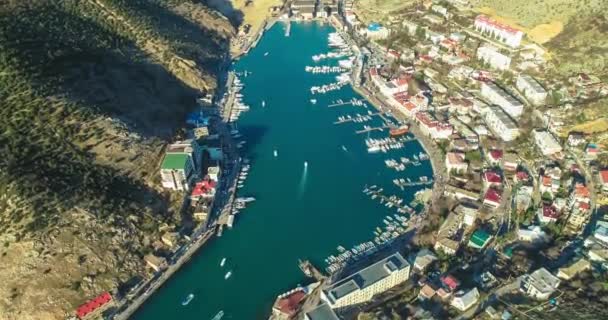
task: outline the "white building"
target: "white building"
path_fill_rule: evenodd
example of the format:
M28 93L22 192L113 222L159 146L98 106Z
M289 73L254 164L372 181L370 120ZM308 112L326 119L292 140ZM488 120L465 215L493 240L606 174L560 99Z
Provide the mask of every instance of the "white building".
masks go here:
M562 152L562 147L552 134L547 131L541 130L533 130L533 137L536 145L541 152L545 156L549 156L557 153Z
M452 306L462 312L472 307L479 300L480 296L479 292L477 288L473 288L473 289L465 293L462 291L458 292L454 297L451 303Z
M519 46L524 35L522 31L496 21L484 15L480 15L476 17L474 25L475 29L480 32L487 35L491 38L499 41L504 43L509 46L515 48Z
M493 68L500 70L505 70L509 69L511 61L510 57L506 55L501 53L496 47L489 45L485 45L478 48L477 53L477 58L489 64Z
M517 236L518 240L528 242L542 242L547 241L548 237L544 231L538 226L531 226L530 228L524 229L519 229L517 232Z
M520 289L529 296L539 300L544 300L548 299L551 295L558 287L560 283L560 279L555 276L548 271L544 268L540 268L535 271L531 274L525 275L522 280Z
M507 142L515 140L519 134L519 130L517 126L513 120L499 107L494 105L490 105L484 113L484 119L488 127L492 130L495 135L504 141L508 141Z
M515 119L519 118L523 112L524 105L517 99L496 84L492 82L483 82L481 86L481 95L490 102L499 106L511 117Z
M530 76L524 74L520 74L516 81L516 88L534 105L543 105L546 101L547 95L547 91L541 86L539 82Z
M370 23L367 28L364 29L363 28L361 32L369 39L374 40L380 40L388 38L390 32L387 28L377 23Z
M174 190L185 190L189 189L190 182L194 175L195 168L192 156L192 150L185 150L181 152L174 151L166 153L161 165L160 171L161 177L162 187Z
M326 289L321 292L321 298L333 309L337 309L370 301L374 295L385 291L405 281L409 278L410 266L400 253L395 253L337 282L332 284Z

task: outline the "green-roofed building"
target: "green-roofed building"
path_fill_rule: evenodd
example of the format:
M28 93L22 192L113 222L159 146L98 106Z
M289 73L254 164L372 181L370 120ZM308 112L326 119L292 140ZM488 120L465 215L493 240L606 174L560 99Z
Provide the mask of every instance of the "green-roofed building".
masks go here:
M167 152L161 164L161 173L162 187L175 190L187 190L189 185L189 181L192 177L194 172L194 164L192 158L192 153L187 151L182 152Z
M468 245L473 248L482 249L488 244L492 237L486 232L482 230L476 230L472 235L469 241Z

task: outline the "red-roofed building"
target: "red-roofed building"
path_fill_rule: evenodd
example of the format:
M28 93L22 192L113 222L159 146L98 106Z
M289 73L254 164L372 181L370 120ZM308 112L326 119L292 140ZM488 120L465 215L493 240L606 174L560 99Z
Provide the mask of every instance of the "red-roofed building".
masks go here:
M543 207L538 210L538 215L537 213L538 218L541 223L541 224L545 224L549 223L556 222L559 217L559 213L557 209L554 206L550 205L543 205Z
M207 179L196 183L191 192L190 199L191 197L192 202L195 202L202 198L213 198L215 194L215 189L217 182L213 180Z
M113 300L111 295L109 292L105 292L90 300L77 308L76 314L79 319L92 319L97 318L106 310L112 305Z
M502 42L514 48L518 47L520 44L524 34L521 30L514 28L490 18L490 17L483 15L478 15L475 20L474 26L476 30L484 34L488 34L492 38Z
M430 113L426 112L419 112L415 114L415 119L424 135L430 136L432 139L439 140L448 139L453 133L453 127L448 123L440 122L435 119Z
M608 192L608 169L604 169L606 170L600 170L599 175L599 180L603 191Z
M486 206L493 208L498 208L500 205L502 198L501 192L495 189L491 188L489 188L486 192L484 198L483 204Z
M273 307L273 314L276 314L285 318L290 318L294 316L300 309L302 303L306 295L303 289L299 288L287 293L280 296L276 301Z
M491 150L488 155L488 159L491 165L500 165L502 161L503 157L503 151L501 150Z
M576 183L574 187L574 189L571 196L572 197L572 201L585 202L589 202L590 200L590 192L588 188L588 187L581 183Z
M502 177L497 172L490 170L487 171L483 173L483 181L485 189L496 186L501 186L502 184Z
M452 275L448 275L446 276L442 276L441 279L442 284L449 288L452 291L456 290L460 285L460 281L453 276Z
M527 172L523 171L517 171L514 177L514 181L515 183L522 182L520 183L525 183L529 181L530 177Z

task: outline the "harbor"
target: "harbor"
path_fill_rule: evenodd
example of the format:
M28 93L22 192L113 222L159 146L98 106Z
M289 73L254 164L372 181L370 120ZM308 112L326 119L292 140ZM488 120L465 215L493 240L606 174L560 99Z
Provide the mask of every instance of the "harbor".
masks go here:
M234 169L234 184L229 188L235 193L218 224L223 226L222 236L213 241L178 272L134 315L133 319L191 318L212 319L218 314L234 319L266 319L276 294L285 292L296 283L304 282L307 278L297 264L304 257L319 271L318 278L329 271L338 272L344 267L335 263L355 261L393 244L406 234L419 209L411 204L417 192L425 186L413 186L402 190L392 182L395 178L419 181L420 177L433 177L430 162L422 160L418 166L413 165L400 172L387 167L385 160L415 157L426 152L407 130L393 131L400 127L392 115L378 112L346 83L334 90L312 94L310 88L336 82L336 74L306 72L305 66L310 65L313 56L343 50L330 44L332 28L313 23L291 23L289 38L285 36L286 24L278 23L268 30L257 46L235 63L233 68L235 89L226 96L224 103L231 102L223 111L224 120L233 123L231 135L241 159ZM328 66L337 66L346 56L325 57L318 62ZM366 141L388 148L387 152L369 153ZM190 293L195 297L183 306ZM338 262L340 254L350 255ZM345 252L335 252L340 245ZM375 194L362 192L374 189ZM336 260L324 261L333 255ZM279 62L283 68L273 68Z

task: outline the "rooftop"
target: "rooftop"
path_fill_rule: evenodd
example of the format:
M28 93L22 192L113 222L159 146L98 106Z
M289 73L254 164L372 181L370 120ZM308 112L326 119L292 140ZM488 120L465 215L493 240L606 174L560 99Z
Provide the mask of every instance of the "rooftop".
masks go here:
M543 293L548 293L552 292L559 286L560 280L552 274L545 268L541 268L531 273L527 278L528 283L533 286L539 291Z
M409 267L408 262L402 257L400 253L395 253L381 260L376 262L369 266L333 284L326 290L328 297L335 301L356 291L364 289L389 276L394 272Z
M105 292L90 300L77 308L76 313L79 318L82 318L106 304L112 300L112 297L109 292Z
M476 230L472 235L470 239L469 244L475 247L481 248L485 247L485 246L490 239L491 237L488 233L482 230Z
M161 169L174 170L183 170L186 166L186 164L188 160L189 155L187 154L173 153L170 153L166 154L161 165Z
M325 303L319 305L312 310L306 313L306 319L309 320L339 320L339 319L331 308Z
M507 129L516 129L518 128L514 121L503 111L503 109L496 105L490 105L487 110L490 112L504 124Z

